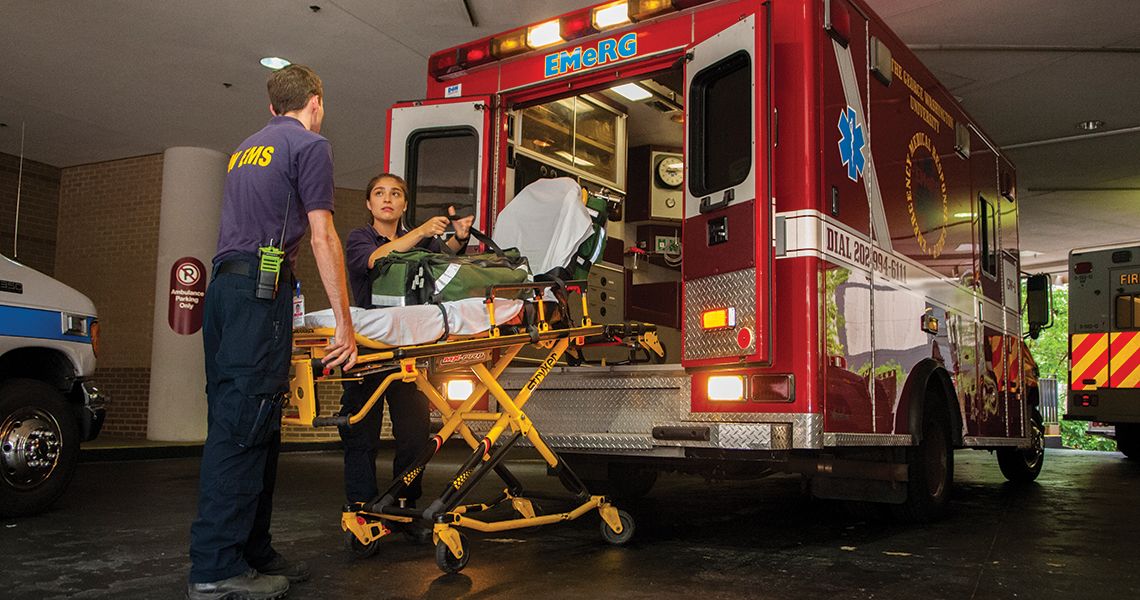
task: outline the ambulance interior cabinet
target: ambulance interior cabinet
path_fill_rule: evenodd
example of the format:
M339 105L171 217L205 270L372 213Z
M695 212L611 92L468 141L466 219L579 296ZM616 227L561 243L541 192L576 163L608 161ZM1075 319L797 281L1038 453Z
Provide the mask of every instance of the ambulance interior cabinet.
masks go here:
M683 217L683 156L679 148L644 145L630 149L627 185L626 214L626 222L656 221L671 222L680 222Z
M530 155L543 162L601 183L621 192L625 188L626 114L599 98L584 94L522 109L515 117L519 125L515 145L516 152L522 155Z

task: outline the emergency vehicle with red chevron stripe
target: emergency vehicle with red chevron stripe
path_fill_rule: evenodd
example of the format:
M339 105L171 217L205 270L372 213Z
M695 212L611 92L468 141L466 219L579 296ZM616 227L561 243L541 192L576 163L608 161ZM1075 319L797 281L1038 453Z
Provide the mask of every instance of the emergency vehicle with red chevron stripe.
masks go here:
M1066 419L1104 422L1114 425L1118 448L1133 460L1140 457L1140 325L1140 241L1125 244L1072 250L1069 257L1070 298L1069 311L1069 392Z

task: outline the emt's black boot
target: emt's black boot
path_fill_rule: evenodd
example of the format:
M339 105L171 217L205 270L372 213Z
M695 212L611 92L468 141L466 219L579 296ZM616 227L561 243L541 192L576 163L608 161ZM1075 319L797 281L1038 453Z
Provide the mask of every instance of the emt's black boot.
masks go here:
M288 579L289 583L297 583L307 581L311 575L310 571L305 562L301 561L293 562L286 559L282 555L278 554L268 563L256 569L260 574L267 576L282 576Z
M289 589L289 580L284 576L264 575L252 569L246 573L215 582L189 584L186 597L190 600L272 600L284 597Z

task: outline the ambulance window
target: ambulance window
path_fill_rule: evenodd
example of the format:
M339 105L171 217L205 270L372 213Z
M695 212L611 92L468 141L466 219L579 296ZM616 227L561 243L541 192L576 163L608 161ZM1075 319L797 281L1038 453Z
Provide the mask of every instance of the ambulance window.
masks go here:
M405 219L408 225L413 227L429 217L447 214L447 206L454 205L460 214L474 214L478 192L476 188L479 154L479 141L477 132L469 127L421 130L414 132L408 138L407 155L410 159L407 172L409 190L408 207Z
M1115 317L1116 329L1140 329L1140 296L1136 295L1120 295L1116 297L1115 308Z
M690 112L690 140L692 148L690 185L693 195L702 196L738 185L746 180L751 170L752 118L752 73L750 56L743 50L707 67L692 78Z
M994 206L979 194L980 259L983 272L996 278L998 253L997 238L997 221Z

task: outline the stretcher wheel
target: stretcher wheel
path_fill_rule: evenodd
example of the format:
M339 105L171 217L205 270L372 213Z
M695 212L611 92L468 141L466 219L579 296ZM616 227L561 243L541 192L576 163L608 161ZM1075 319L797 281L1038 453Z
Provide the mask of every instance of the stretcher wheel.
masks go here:
M463 552L462 558L456 558L446 544L441 539L436 545L435 553L437 566L446 573L451 574L457 573L463 569L469 561L470 553L470 547L466 536L459 532L460 541Z
M351 531L344 531L344 547L354 558L361 559L366 559L376 554L379 549L380 539L378 538L367 544L361 543Z
M601 520L600 527L602 536L606 542L615 545L624 545L632 538L635 530L635 523L633 517L627 512L623 510L617 510L622 527L621 533L614 532L605 520Z

